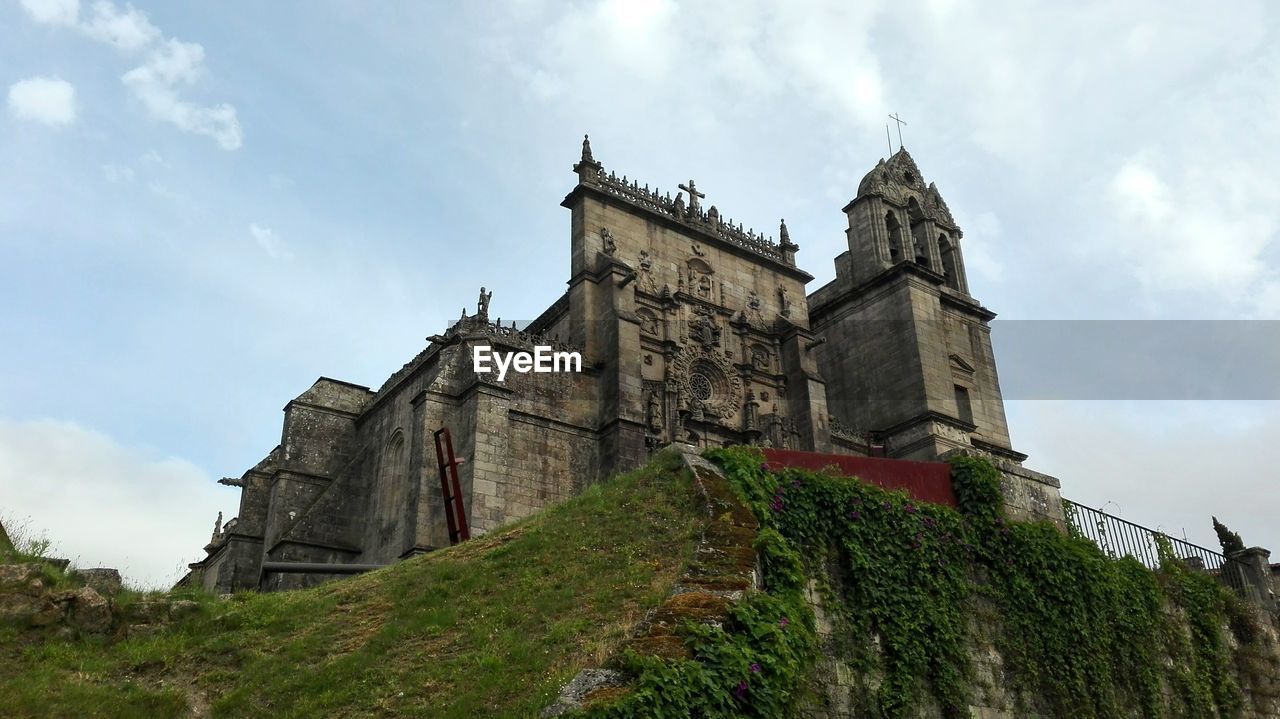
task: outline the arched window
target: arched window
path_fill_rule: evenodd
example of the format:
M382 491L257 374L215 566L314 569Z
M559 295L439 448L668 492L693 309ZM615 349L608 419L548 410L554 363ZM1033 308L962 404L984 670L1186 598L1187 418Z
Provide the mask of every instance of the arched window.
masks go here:
M912 197L908 203L908 217L911 224L911 231L914 261L925 267L930 266L925 223L925 216L916 198Z
M885 214L886 227L888 232L890 261L896 263L902 259L902 227L894 212L891 210Z
M958 265L955 251L951 243L945 234L938 235L938 243L945 279L945 284L952 289L960 291Z
M379 547L389 546L398 537L404 536L404 508L409 495L408 478L408 466L405 437L402 429L396 429L386 446L380 461L378 485L374 492L374 529L377 533L372 538Z

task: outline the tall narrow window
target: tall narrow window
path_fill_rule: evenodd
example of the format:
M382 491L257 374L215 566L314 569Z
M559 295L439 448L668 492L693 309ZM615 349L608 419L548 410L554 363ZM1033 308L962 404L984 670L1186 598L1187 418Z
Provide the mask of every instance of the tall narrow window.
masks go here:
M952 245L944 233L938 236L938 242L946 285L952 289L959 291L960 290L958 269L956 259L956 254Z
M898 262L902 257L902 229L901 225L893 211L888 211L885 216L886 227L888 231L890 260L894 263Z
M912 240L913 256L916 263L925 267L931 267L928 254L925 218L919 204L913 196L909 201L908 208L908 217L910 224L910 231Z
M955 385L954 389L957 411L959 419L971 424L973 423L973 416L970 398L969 391L966 387L959 385Z

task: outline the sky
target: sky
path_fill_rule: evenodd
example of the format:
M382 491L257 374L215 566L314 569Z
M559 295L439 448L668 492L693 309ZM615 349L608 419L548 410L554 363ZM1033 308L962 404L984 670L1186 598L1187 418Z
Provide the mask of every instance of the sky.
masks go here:
M1026 465L1060 478L1067 498L1214 548L1213 513L1255 545L1276 546L1273 449L1280 432L1280 182L1280 5L1242 0L1228 10L1203 2L1052 3L933 0L880 2L607 0L450 3L181 3L54 0L0 0L0 488L0 517L83 566L116 566L138 586L164 586L202 555L218 512L235 516L239 491L215 483L250 468L278 443L283 406L321 375L376 387L489 287L496 316L531 319L563 292L569 265L569 214L558 204L577 179L570 171L585 132L604 167L668 190L691 177L724 214L772 234L784 216L814 290L834 276L833 258L845 249L843 208L866 172L886 153L887 114L901 115L903 142L961 225L971 293L1000 316L992 325L1014 447L1030 456Z

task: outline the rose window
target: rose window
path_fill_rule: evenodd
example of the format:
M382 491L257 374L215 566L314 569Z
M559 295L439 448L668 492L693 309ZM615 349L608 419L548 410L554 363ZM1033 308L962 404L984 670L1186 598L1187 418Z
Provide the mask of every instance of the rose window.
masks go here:
M695 372L690 375L690 388L693 396L697 399L704 402L710 400L713 394L713 388L710 379L704 374L700 372Z

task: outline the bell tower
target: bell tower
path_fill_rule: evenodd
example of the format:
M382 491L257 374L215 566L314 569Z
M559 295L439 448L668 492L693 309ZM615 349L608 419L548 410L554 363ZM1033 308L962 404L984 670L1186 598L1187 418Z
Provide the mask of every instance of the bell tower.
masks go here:
M828 405L834 419L847 428L870 435L873 445L883 445L887 456L930 460L954 448L973 447L1019 462L1026 457L1011 448L990 336L990 320L997 316L970 295L961 246L962 233L934 184L926 182L909 153L901 148L886 160L881 160L860 182L856 197L846 205L848 250L836 258L837 278L808 297L813 332L826 338L818 353L819 370L827 382Z

